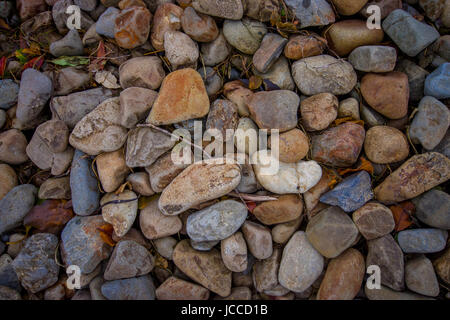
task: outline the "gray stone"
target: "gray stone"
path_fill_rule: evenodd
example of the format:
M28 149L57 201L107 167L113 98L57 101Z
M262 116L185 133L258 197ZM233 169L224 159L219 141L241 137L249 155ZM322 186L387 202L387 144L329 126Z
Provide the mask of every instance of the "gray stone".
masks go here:
M204 62L206 66L214 66L220 63L226 59L231 51L231 47L226 40L222 32L220 32L219 36L213 41L205 43L202 43L200 48L202 57Z
M273 64L280 56L283 51L284 47L288 40L275 33L267 33L264 37L258 49L253 56L253 65L259 72L264 73L268 71Z
M201 0L193 0L192 3L193 8L197 11L205 14L221 18L229 19L234 20L239 20L243 17L244 11L244 6L241 0L223 0L219 1Z
M424 95L432 96L438 99L445 99L450 98L450 88L449 84L450 80L450 63L443 63L440 67L435 70L426 78L425 84Z
M167 31L164 35L164 43L165 55L174 69L179 69L182 67L190 67L196 69L197 67L197 61L199 57L199 51L198 44L192 40L189 36L182 32L176 31Z
M69 67L58 70L54 75L54 91L55 95L66 95L72 92L89 85L90 77L89 73L85 70L79 69L75 67Z
M365 123L366 124L371 127L384 125L386 121L382 115L373 109L363 104L361 104L360 109L361 118Z
M74 0L74 4L79 6L81 10L89 12L95 9L97 5L97 0Z
M158 94L157 92L149 89L136 87L131 87L124 90L120 93L121 125L127 128L131 128L135 127L138 122L146 118Z
M160 255L166 259L171 260L172 260L173 251L175 247L178 242L175 238L171 237L163 237L165 238L160 238L153 241L156 250Z
M425 81L429 73L429 72L424 69L413 62L406 59L401 59L397 64L395 70L405 73L408 77L410 96L409 94L410 101L418 101L422 99L424 95L424 91Z
M249 221L245 221L242 227L242 233L243 233L249 250L252 255L256 258L261 260L269 258L273 252L273 246L271 233L269 228L257 223Z
M195 241L213 241L222 240L229 237L239 229L246 219L247 215L247 208L242 203L232 200L225 200L190 215L187 220L186 229L190 238Z
M197 71L201 76L204 82L208 96L213 96L219 92L222 88L223 84L222 78L219 75L213 68L209 67L200 67Z
M59 0L53 5L52 10L52 14L53 20L57 28L59 33L64 34L68 32L69 30L67 26L67 22L69 18L70 14L66 13L68 7L75 4L72 0ZM89 28L94 22L85 11L81 11L81 29L88 30Z
M3 300L22 300L21 296L19 292L15 290L5 286L0 286L0 301Z
M257 51L264 36L267 32L266 26L262 23L258 21L253 20L246 18L238 21L225 20L223 27L223 33L228 43L240 51L247 54L253 54Z
M447 240L448 234L446 230L435 229L429 228L424 228L420 229L404 230L398 233L398 242L403 252L408 253L432 253L441 251L445 248Z
M155 300L155 287L152 279L149 275L139 277L120 280L108 281L103 284L101 288L101 293L109 300Z
M275 248L272 255L268 258L263 260L256 261L253 267L252 278L255 289L259 292L265 292L263 291L274 289L278 284L278 274L282 252L281 248Z
M430 260L424 256L420 256L408 261L405 266L405 281L406 285L410 290L423 295L430 296L434 297L438 295L440 290L438 281L432 264Z
M96 23L96 32L101 35L111 38L115 37L114 27L115 29L115 20L120 11L120 10L114 7L108 7L105 12L103 12L99 18Z
M356 70L367 72L389 72L394 70L397 58L397 54L395 48L387 46L377 46L362 46L357 48L352 51L347 60L353 65Z
M300 0L285 0L286 5L292 9L300 22L300 27L304 28L312 26L322 26L327 25L335 21L335 15L333 10L329 3L325 0L310 0L306 1Z
M19 89L19 85L16 83L11 79L3 79L5 80L0 80L0 108L3 109L8 109L17 103L18 99Z
M83 44L77 30L70 30L63 38L59 40L52 43L51 44L49 49L51 54L56 57L65 56L78 56L83 54Z
M283 55L278 59L273 64L265 73L261 73L253 67L253 71L255 75L259 76L263 79L268 80L277 86L281 89L294 91L295 87L294 81L291 75L289 62Z
M4 232L12 229L19 226L24 218L34 205L37 192L37 188L30 184L24 184L15 187L7 193L5 197L0 200L0 234Z
M0 286L5 286L18 291L21 291L21 287L20 282L13 268L12 263L13 259L7 254L4 254L0 256Z

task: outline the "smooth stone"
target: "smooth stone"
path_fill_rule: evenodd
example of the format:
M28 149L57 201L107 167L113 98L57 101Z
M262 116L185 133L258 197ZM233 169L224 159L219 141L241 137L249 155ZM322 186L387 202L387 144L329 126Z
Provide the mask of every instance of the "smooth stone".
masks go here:
M92 214L98 209L100 196L97 181L91 167L91 161L85 154L78 150L76 150L73 158L70 175L70 183L72 203L74 212L78 215L86 216Z
M6 253L2 255L0 255L0 288L3 287L7 287L14 290L21 291L21 285L16 273L15 272L13 267L11 263L12 263L13 259L7 254Z
M232 272L227 269L223 263L220 254L216 249L206 252L195 251L189 244L189 240L182 240L177 245L173 253L173 261L178 268L190 278L206 288L223 297L228 296L231 292L232 276Z
M133 7L125 8L117 14L114 23L114 37L119 47L127 49L133 49L142 45L147 41L150 31L150 24L153 16L147 8L143 7L131 6Z
M354 212L353 213L352 218L359 231L363 236L367 240L372 240L377 238L382 237L392 232L395 226L395 222L391 210L385 206L379 203L375 202L369 202Z
M338 109L338 118L341 118L350 117L355 120L360 120L359 101L354 98L348 98L341 101L340 101Z
M438 281L432 264L429 259L422 255L406 262L405 267L405 281L407 288L414 292L424 295L434 297L438 295L440 290Z
M304 132L296 128L292 129L279 135L279 153L278 157L280 161L287 163L295 163L305 158L309 150L309 139ZM269 149L271 146L271 140L269 140Z
M227 238L222 240L220 245L221 249L221 256L224 264L230 271L235 272L241 272L246 270L248 262L247 257L247 245L243 236L242 232L236 232Z
M375 45L370 46L362 46L358 47L352 51L348 58L349 61L353 66L356 70L367 72L376 72L374 73L390 72L394 70L396 63L397 58L397 54L395 48L387 46Z
M4 198L8 192L18 185L18 178L16 173L12 167L7 164L0 164L0 200Z
M57 41L51 43L49 50L52 55L56 57L65 56L76 56L83 55L84 50L83 49L83 44L77 30L70 30L63 38Z
M422 154L413 156L405 162L396 170L392 173L380 184L374 190L375 198L379 201L385 204L390 204L410 199L416 197L442 183L446 181L450 178L450 160L442 154L434 152L429 152Z
M88 46L94 46L98 44L101 39L102 41L102 36L97 33L96 30L96 23L93 23L95 24L91 25L84 35L82 39L82 41L83 45Z
M301 231L296 231L284 248L278 274L279 283L284 287L295 292L302 292L309 288L320 276L324 267L324 259L320 253L314 249L314 248L307 239L305 232Z
M403 291L404 287L404 257L401 249L397 243L390 234L385 235L385 236L375 239L367 241L368 249L368 253L366 259L366 268L372 265L376 265L380 268L381 284L397 291Z
M241 180L239 184L236 189L238 192L245 193L252 193L256 192L259 188L260 187L256 178L253 168L251 164L248 156L244 154L237 154L237 157L244 156L245 160L245 163L241 164Z
M10 190L0 201L0 235L4 232L12 229L21 225L22 221L26 215L33 206L37 195L37 188L30 184L23 184L15 187Z
M141 57L136 57L128 60L120 65L119 69L120 79L120 83L123 89L134 87L140 87L155 90L159 88L165 76L165 72L162 65L162 61L158 57L152 56L145 56Z
M401 9L396 9L389 14L382 24L382 28L386 33L404 53L411 57L413 57L417 55L429 45L439 38L439 33L432 27L415 19L411 14Z
M364 6L368 1L369 0L332 0L332 2L340 15L350 16L355 14L359 12Z
M450 229L450 196L445 192L437 189L433 189L416 198L412 199L416 209L415 216L422 222L432 227L443 229Z
M305 99L301 101L300 110L301 115L302 119L302 123L307 131L320 131L328 128L331 123L337 118L338 112L338 108L339 102L337 97L332 94L328 93L322 93L310 97Z
M244 18L241 20L236 21L230 20L224 20L223 31L224 36L229 44L235 48L243 53L248 54L253 54L257 51L260 46L261 42L263 38L267 32L266 26L261 22L249 19L250 18Z
M46 200L41 203L35 206L31 209L25 217L23 223L25 226L29 226L35 229L39 232L49 233L57 235L61 232L65 224L75 216L71 207L71 206L64 201L52 200Z
M268 70L264 73L259 72L254 66L253 71L255 75L260 76L263 80L268 80L279 87L280 89L285 90L289 90L293 91L295 88L295 83L291 75L289 62L283 55L276 60Z
M409 86L410 90L410 101L419 101L423 98L424 94L424 88L426 79L429 74L430 73L413 62L407 59L403 59L398 62L395 70L405 73L408 77Z
M177 216L166 216L159 210L158 205L159 198L155 198L149 202L145 208L140 210L139 221L140 227L143 234L146 238L151 240L158 239L176 234L182 229L183 224L181 219Z
M429 75L426 77L425 83L424 94L428 96L432 96L438 99L445 99L450 98L450 90L448 86L448 82L450 81L450 63L444 63L440 66Z
M278 1L268 0L248 0L246 2L245 15L259 21L266 22L270 21L271 16L273 11L278 12L280 6Z
M181 25L184 32L194 40L200 42L210 42L215 40L219 34L219 30L214 19L210 16L198 13L191 7L186 7L181 18Z
M131 228L135 220L137 215L138 206L138 202L137 195L132 191L126 190L116 195L115 193L109 193L102 197L100 204L102 208L102 216L105 221L113 225L114 230L115 234L119 237L123 237ZM113 203L116 201L127 201L120 203ZM106 203L111 202L110 205Z
M120 10L114 7L109 7L101 14L96 23L96 32L101 35L109 38L114 39L115 35L115 21L118 16L120 12Z
M16 83L11 79L3 79L5 80L0 80L0 109L8 109L16 104L18 100L19 90L19 85Z
M155 239L153 242L155 246L156 251L164 258L168 260L172 260L173 258L173 251L175 247L178 242L175 238L171 237L162 237L164 238Z
M272 228L271 232L272 234L272 238L275 243L282 244L286 243L290 238L295 231L297 231L297 230L301 223L303 219L303 217L301 217L297 219L292 221L279 224L276 225Z
M65 151L68 145L69 131L68 127L63 121L59 120L50 120L40 125L36 128L35 133L38 135L48 148L50 152L56 153Z
M67 223L61 234L61 254L66 266L76 265L80 267L81 273L88 274L94 271L101 261L109 258L113 248L108 244L104 242L98 229L102 227L105 223L101 215L93 215L95 216L84 217L76 216Z
M270 225L282 223L287 222L298 219L302 215L303 211L303 202L301 198L297 195L283 195L278 198L278 200L262 202L255 207L252 212L259 221L266 225Z
M399 130L395 128L387 126L374 126L367 131L364 143L364 151L370 161L380 164L385 164L403 161L409 156L409 144L406 136Z
M192 248L198 251L211 251L220 241L217 240L213 241L200 241L190 240L190 245L191 243Z
M51 15L58 31L62 35L66 34L69 30L67 24L70 14L66 13L69 6L74 5L74 2L71 0L60 0L55 2L52 8ZM84 11L80 10L81 15L80 18L81 25L81 29L88 30L90 26L94 23L93 19Z
M89 288L91 295L91 299L94 300L107 300L103 295L101 292L101 287L104 283L105 281L103 278L103 276L98 276L92 280L89 284Z
M283 51L284 47L288 40L275 33L267 33L262 40L260 46L253 56L253 65L259 72L264 73L268 71L273 64L280 56Z
M398 233L398 242L403 252L408 253L431 253L438 252L445 249L448 233L446 230L434 229L429 229L423 228L421 229L404 230Z
M96 162L96 166L99 180L100 180L102 187L105 192L113 192L123 183L129 172L129 169L126 164L125 160L124 151L123 149L119 149L119 150L111 152L101 154L97 157Z
M220 76L214 69L210 67L206 67L204 68L200 67L197 71L201 76L204 82L208 96L210 97L215 95L221 90L223 86L223 82L221 77Z
M176 31L181 29L181 19L183 12L182 8L174 4L169 2L160 4L157 8L153 18L153 24L151 32L151 43L155 50L164 50L164 37L166 32L171 31Z
M450 284L450 249L447 248L441 256L433 261L433 265L436 273L439 277L441 279L447 284Z
M242 19L244 12L244 6L241 0L225 0L219 1L197 0L192 0L192 6L196 11L212 16L227 19L234 20L238 20Z
M200 49L201 55L206 66L210 66L211 67L216 65L222 62L227 58L231 51L231 47L225 38L222 31L214 40L210 42L202 43Z
M137 193L142 196L150 196L154 194L155 192L152 188L150 183L149 176L146 172L137 172L131 174L127 177L126 181L131 183L132 187L133 190Z
M300 22L300 28L304 28L314 26L324 26L334 22L336 17L332 8L328 2L324 0L313 0L309 1L293 0L286 0L285 3L293 12L297 18Z
M252 298L252 294L251 290L247 287L233 287L231 291L230 295L224 298L220 297L215 297L214 300L251 300Z
M251 114L248 108L248 103L249 103L254 94L251 90L244 86L242 82L238 80L225 83L223 88L223 92L226 98L235 103L238 107L238 112L241 117L247 117Z
M88 12L91 11L95 9L97 5L97 0L74 0L74 4L80 7L80 9L81 9ZM58 1L53 1L56 2Z
M177 175L183 171L189 164L180 163L176 162L174 163L172 159L172 152L168 152L161 156L151 165L145 168L148 174L151 187L153 191L158 193L163 191Z
M110 281L106 281L101 287L101 292L106 299L111 300L155 300L155 287L153 281L151 277L147 275L146 276Z
M21 20L24 21L32 17L37 14L46 10L47 6L45 1L43 0L17 0L17 9Z
M210 159L194 163L185 169L164 189L159 200L159 207L162 213L166 215L177 215L200 203L215 199L227 194L239 185L241 178L240 168L235 162L221 158Z
M269 258L273 252L272 238L271 234L270 229L260 224L255 223L250 221L246 221L242 226L242 232L246 241L249 250L252 255L256 258L261 260Z
M257 261L255 263L253 266L253 270L252 277L254 286L257 292L262 292L274 289L278 284L278 273L282 252L281 248L275 248L271 256L266 259Z
M182 32L176 31L167 31L164 36L164 43L165 55L168 60L175 70L184 67L197 68L197 60L199 57L199 51L197 43L192 40L189 36Z
M294 35L290 37L288 42L284 48L284 54L286 58L293 60L297 60L313 56L321 55L326 47L327 41L317 35L313 34L309 35Z
M297 86L303 94L309 96L321 93L330 93L336 95L341 95L348 94L355 86L357 82L357 76L351 64L346 61L337 59L328 55L317 55L319 56L308 57L297 61L292 64L292 75Z
M58 279L59 267L54 258L58 243L58 239L55 235L44 233L36 234L27 239L22 250L12 263L12 265L23 287L30 292L35 293L45 289L56 283Z
M328 265L325 275L321 283L317 296L317 300L353 300L357 295L361 288L365 273L365 264L364 257L357 249L349 248L337 257L331 260Z
M157 300L208 300L210 294L208 289L196 284L171 276L162 283L156 290L156 296Z
M207 118L206 125L206 131L210 130L211 134L217 139L225 142L233 139L233 136L227 135L227 131L230 130L235 131L238 125L239 118L237 105L230 101L222 99L216 99L212 104Z
M187 219L186 230L191 240L198 241L214 241L226 239L238 230L247 218L247 207L240 202L232 200L225 200L206 208L191 214Z
M0 133L0 161L4 162L11 165L17 165L25 162L28 160L28 156L26 152L27 142L25 135L20 131L16 129L10 129Z

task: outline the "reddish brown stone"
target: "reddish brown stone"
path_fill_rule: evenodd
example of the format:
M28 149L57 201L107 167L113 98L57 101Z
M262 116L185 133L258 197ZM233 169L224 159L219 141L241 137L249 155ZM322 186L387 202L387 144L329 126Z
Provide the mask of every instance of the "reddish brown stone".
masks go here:
M144 44L147 40L149 35L152 16L148 9L141 7L132 7L122 10L117 16L115 22L115 38L118 45L123 48L132 49Z
M301 102L300 110L302 118L302 122L306 130L311 131L318 131L326 129L337 117L338 113L338 108L339 102L336 96L330 93L321 93L310 97L306 99Z
M184 32L188 35L194 40L200 42L210 42L216 39L219 34L219 30L214 19L210 16L198 13L191 7L187 7L181 17L181 24Z
M56 200L45 200L42 204L34 206L26 216L24 219L24 225L29 226L35 228L41 232L48 233L57 234L63 229L65 225L74 215L71 204L71 202Z
M153 46L157 50L164 50L164 36L167 31L175 31L180 30L181 26L181 17L183 13L183 9L180 7L172 3L164 3L158 7L155 13L153 21L153 26L151 32L151 42Z
M301 35L296 35L290 38L284 49L284 54L287 58L295 60L305 58L322 54L327 45L327 41L325 39L313 34L307 36Z
M253 214L255 215L258 220L267 225L282 223L294 220L300 217L303 211L303 202L298 195L282 195L277 200L264 202L260 204L253 210Z

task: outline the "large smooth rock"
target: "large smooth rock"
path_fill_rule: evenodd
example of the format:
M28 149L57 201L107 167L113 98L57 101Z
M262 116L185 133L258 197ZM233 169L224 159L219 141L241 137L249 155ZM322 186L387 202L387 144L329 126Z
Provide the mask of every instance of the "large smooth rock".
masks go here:
M221 241L221 255L223 262L228 269L233 272L241 272L246 270L248 265L247 252L247 245L243 236L242 232L237 232Z
M448 236L448 232L446 230L422 228L423 229L418 229L404 230L398 233L398 242L403 252L408 253L431 253L438 252L445 249L446 244Z
M200 49L202 56L204 62L206 66L214 66L220 63L226 59L231 51L231 47L226 40L222 32L220 32L216 39L210 42L202 43Z
M101 199L100 204L102 207L102 216L104 220L112 225L114 229L114 233L119 237L125 236L131 228L137 216L138 204L138 200L137 195L132 191L126 190L118 194L112 193L108 193ZM124 201L121 203L113 203L117 201Z
M412 200L415 206L415 216L422 222L432 227L443 229L450 229L450 195L443 191L437 189L433 189Z
M21 225L22 221L34 204L37 193L37 189L34 185L28 184L25 184L14 187L0 200L0 234L6 231L8 231Z
M171 276L162 283L156 290L156 298L159 300L208 300L209 296L209 290L199 285Z
M141 57L136 57L128 60L120 65L119 70L121 88L140 87L155 90L159 88L165 76L165 72L162 66L162 61L158 57L152 56L145 56Z
M407 288L417 293L428 296L434 297L438 295L440 290L438 281L432 264L430 260L422 255L406 262L405 267L405 281Z
M249 250L252 255L256 258L261 260L269 258L273 252L272 238L271 234L270 229L266 227L256 223L250 221L246 221L242 226L242 231L246 241Z
M223 27L223 32L224 36L229 44L235 48L243 53L248 54L254 54L258 49L264 36L267 32L266 26L262 23L258 21L253 20L246 18L237 21L225 20Z
M140 277L125 279L110 281L105 282L101 287L101 293L109 300L155 300L155 287L153 281L151 277L147 275Z
M101 14L96 23L96 32L100 35L106 36L106 37L110 38L114 38L115 32L114 34L115 28L115 21L120 12L120 10L114 7L109 7Z
M383 205L379 203L375 202L369 202L362 207L355 211L352 216L353 221L357 227L359 231L363 236L366 240L370 240L378 238L388 234L393 231L395 226L395 222L391 210Z
M166 216L159 210L158 205L159 198L155 198L147 204L145 208L140 210L139 221L140 227L143 234L146 238L151 240L165 237L176 234L182 229L183 224L181 219L177 216Z
M192 3L193 8L197 11L208 15L226 19L236 20L240 20L243 16L244 12L244 6L240 0L225 0L219 1L197 0L193 0Z
M406 136L399 130L395 128L387 126L373 126L366 133L366 137L364 143L364 151L370 161L380 164L386 164L405 160L409 154L409 144Z
M57 41L51 43L49 50L52 55L56 57L65 56L76 56L83 55L83 44L79 34L77 30L70 30L63 38Z
M432 96L438 99L446 99L450 97L450 89L448 88L448 84L450 77L450 63L444 63L440 66L429 75L426 77L425 83L424 94L428 96Z
M297 18L300 22L300 27L304 28L312 26L322 26L327 25L335 21L335 16L334 12L332 8L328 2L324 0L312 0L308 1L294 0L286 0L285 3L294 13Z

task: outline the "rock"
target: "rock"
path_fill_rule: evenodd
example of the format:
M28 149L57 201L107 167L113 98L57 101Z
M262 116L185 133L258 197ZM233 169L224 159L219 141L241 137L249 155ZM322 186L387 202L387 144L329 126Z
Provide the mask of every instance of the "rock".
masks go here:
M234 138L231 136L227 135L227 130L231 130L235 131L238 124L239 119L237 107L234 103L227 100L217 99L212 103L207 119L206 126L206 130L218 130L217 133L221 135L217 137L214 131L211 131L211 133L215 138L225 142Z
M418 257L408 261L405 266L405 281L407 288L417 293L428 296L436 297L439 293L439 286L436 275L434 271L433 266L430 260L422 255Z
M74 0L75 5L78 5L82 10L87 11L87 12L92 11L96 8L97 4L97 1L95 0Z
M369 300L432 300L434 299L424 296L420 295L407 291L400 292L392 290L384 286L379 289L369 289L365 285L365 294Z
M332 0L332 2L340 15L350 16L355 14L359 12L364 6L367 2L367 0L356 0L358 1L350 0Z
M226 59L231 51L231 47L226 40L222 32L221 31L213 41L201 44L201 48L200 49L203 60L206 66L214 66L220 63Z
M144 276L105 282L101 287L101 293L109 300L155 300L155 287L153 281L151 277L147 275Z
M445 99L450 98L450 91L447 85L450 78L450 63L444 63L440 66L429 75L427 77L425 82L425 86L424 93L425 95L434 97L438 99Z
M279 283L284 287L295 292L302 292L310 287L322 272L324 265L324 259L314 248L307 239L306 234L302 231L297 231L291 238L284 248L279 270L278 275Z
M200 42L210 42L216 39L219 34L219 30L214 19L210 16L198 13L191 7L186 7L181 18L181 25L184 32L188 35L194 40Z
M381 114L377 112L373 109L363 104L361 104L360 111L361 115L361 119L370 127L377 126L383 126L387 123L386 122L384 118ZM397 120L389 120L392 121L399 121Z
M51 152L56 153L65 151L68 145L69 135L69 130L67 126L63 121L59 120L50 120L38 126L35 131L35 134L39 136Z
M379 203L375 202L369 202L362 207L355 211L352 216L353 220L359 231L363 235L366 240L372 240L381 237L388 234L394 230L395 224L391 210L383 205Z
M214 69L210 67L206 67L204 68L200 67L197 71L201 76L204 82L208 96L210 97L215 95L221 90L223 86L223 82L221 77L220 76Z
M127 130L120 125L120 102L118 97L114 98L111 98L104 101L77 123L70 136L69 139L70 144L76 148L90 155L97 155L103 152L110 152L115 151L121 148L127 139Z
M101 292L101 287L104 283L105 282L102 276L99 276L95 278L89 283L89 289L91 294L92 300L106 300L106 299Z
M199 285L171 276L160 285L156 290L156 298L159 300L208 300L209 296L209 290Z
M53 92L53 86L51 80L44 74L34 69L30 68L23 71L20 84L16 114L17 119L23 123L25 123L34 120L40 114Z
M119 237L123 237L131 228L135 220L137 215L138 206L137 195L132 191L126 190L121 193L116 195L115 193L108 193L101 199L100 204L102 207L102 216L105 221L113 225L115 234ZM116 201L126 201L122 203L113 203ZM110 202L110 204L106 204Z
M225 239L221 240L221 256L224 264L230 271L237 272L241 272L247 270L247 246L244 238L242 232L235 232L234 234Z
M133 49L142 45L146 42L149 36L152 16L149 10L144 7L133 6L122 10L117 15L115 19L114 30L114 37L118 46L127 49Z
M57 29L60 34L66 34L69 30L67 26L67 22L71 14L66 13L69 6L74 5L74 2L71 0L60 0L55 2L52 8L52 12L51 12L54 23ZM84 11L80 11L81 14L80 19L81 25L81 29L88 30L89 28L94 22L90 16Z
M278 284L278 273L282 252L281 248L275 248L272 254L269 258L255 262L252 275L253 281L254 286L257 292L262 292L274 289Z
M254 173L252 165L250 163L249 158L247 155L243 154L237 154L237 158L238 157L244 156L245 159L245 163L241 164L241 180L239 184L236 189L238 192L245 193L252 193L256 192L259 188L259 185L257 181L255 173Z
M327 42L325 39L313 34L309 35L294 35L289 38L289 40L284 48L284 54L288 59L297 60L322 54L326 46Z
M27 239L22 250L12 263L12 265L23 287L33 293L35 293L45 289L57 282L58 278L59 267L56 263L54 256L58 243L58 238L52 234L40 233L41 234L36 234Z
M229 44L245 54L253 54L257 51L260 46L261 42L263 38L267 32L266 26L262 23L258 21L253 20L246 18L242 18L244 19L236 21L228 20L224 20L223 31L224 36Z
M253 66L253 71L255 75L260 76L263 80L268 80L277 86L281 89L286 90L294 90L295 84L290 72L290 66L288 60L283 56L276 60L270 68L265 73L261 73Z
M338 106L339 102L336 96L332 94L328 93L322 93L310 97L302 101L300 106L300 110L302 118L302 122L306 130L311 131L318 131L326 129L337 117L338 111Z
M272 12L278 12L279 8L279 4L278 1L270 0L251 0L246 2L246 8L245 14L249 17L263 22L267 22L271 19Z
M29 159L26 153L26 149L27 143L26 138L22 132L16 129L9 129L11 130L4 131L0 133L0 161L13 165L17 165L25 162Z
M359 251L352 248L349 248L340 255L329 262L325 275L321 283L317 296L317 300L353 300L357 295L361 287L365 273L365 263L363 255Z
M100 197L96 179L91 167L91 162L89 158L87 158L85 154L78 150L76 150L73 158L70 175L70 186L72 193L72 199L73 209L76 214L84 216L94 213L99 208L99 197Z
M17 3L17 9L19 12L20 18L23 22L24 21L47 9L47 6L44 0L18 0Z
M385 236L375 239L367 241L368 249L368 254L366 260L366 267L373 265L377 265L380 269L381 280L381 284L397 291L402 291L404 288L404 259L402 251L390 234L385 235Z
M358 47L352 51L348 58L349 61L353 66L356 70L367 72L374 72L379 73L386 72L390 72L394 70L397 58L397 54L395 48L387 46L375 45L370 46L362 46Z
M21 291L22 289L20 282L17 276L11 263L12 263L13 259L7 254L2 254L4 255L0 255L0 288L3 287L7 287L14 290Z
M398 233L398 242L403 252L408 253L429 253L438 252L445 249L448 234L446 230L434 229L429 229L424 228L420 229L405 230Z
M126 278L131 278L147 274L153 269L154 263L154 259L146 248L131 240L127 240L123 241L120 241L115 247L104 273L104 280L116 280Z
M303 211L303 200L296 195L281 195L278 199L279 200L263 202L258 205L253 209L253 213L257 219L266 225L278 224L295 220L300 217Z
M25 240L25 235L21 233L14 233L9 236L9 242L11 242L12 243L8 245L7 255L14 259L19 254L23 247L24 243L25 242L21 240Z
M415 216L422 222L428 225L436 228L445 229L450 229L450 196L445 192L437 189L433 189L429 191L412 200L415 206Z
M248 107L252 118L261 129L278 129L282 132L295 128L297 124L297 112L300 101L298 95L291 91L287 90L276 90L272 91L262 91L254 94L248 104Z
M438 258L433 261L433 265L436 273L446 284L450 284L450 262L449 264L450 258L449 260L450 253L450 249L446 249L442 255Z
M8 109L16 104L18 100L19 90L19 85L16 83L11 79L3 79L5 80L0 80L0 109Z
M21 225L23 219L32 207L33 207L37 193L36 187L30 184L22 184L11 189L0 201L0 235L4 232L12 229Z
M192 69L188 68L186 69L178 70L171 73L164 79L158 96L146 121L155 125L163 125L175 123L186 120L198 118L205 116L209 111L209 101L203 81L199 73Z
M68 32L63 38L57 41L51 43L49 50L52 55L56 57L65 56L76 56L83 55L83 44L77 30L73 29Z
M224 298L216 296L213 300L251 300L252 298L252 294L251 290L247 287L236 287L232 288L231 293L230 295Z
M338 118L341 118L350 117L355 120L359 120L360 118L359 105L359 101L354 98L348 98L344 100L343 100L339 103L338 112Z
M164 46L166 58L167 58L174 69L179 69L183 67L197 68L197 60L199 57L199 52L198 45L187 35L181 32L177 31L167 31L164 36Z
M266 227L256 223L250 221L246 221L242 226L242 231L246 241L249 250L252 255L256 258L261 260L269 258L273 252L272 239L270 230Z
M412 15L405 11L400 9L398 9L391 12L383 22L382 27L386 33L404 53L411 57L418 55L423 50L436 40L439 38L439 33L432 27L415 19Z
M120 10L114 7L109 7L101 14L96 23L96 32L101 35L105 36L109 38L114 38L115 36L115 21L118 16L119 16Z
M364 146L365 153L370 161L380 164L386 164L405 160L409 154L409 144L405 135L399 130L395 128L387 126L374 126L367 131Z
M252 91L247 88L238 80L232 81L225 84L223 88L223 93L227 98L238 106L238 112L241 117L246 117L250 115L250 113L247 106L254 94Z
M152 56L146 56L142 57L138 57L130 59L120 65L119 69L120 77L120 83L123 88L138 87L150 89L154 90L159 88L165 76L165 72L162 66L162 62L158 57Z
M387 204L404 201L418 196L421 194L446 181L450 178L450 160L442 154L433 152L429 152L422 154L413 156L405 162L374 189L375 197L378 201Z
M239 165L229 159L226 161L222 158L210 159L194 163L188 167L182 172L164 189L159 200L159 207L162 213L168 215L177 215L203 202L218 198L228 193L236 188L240 181L241 177Z
M443 13L445 5L445 1L437 0L419 0L419 5L424 9L426 16L432 20L433 21L437 20L441 15Z
M406 59L402 59L397 63L396 70L405 73L408 77L409 86L410 90L410 101L418 101L422 99L424 95L424 86L425 80L429 73L425 70L411 61Z
M96 161L97 173L103 189L106 192L114 192L123 182L129 173L129 169L125 162L124 149L120 149L113 152L103 153L98 156Z
M336 59L328 55L317 55L319 56L308 57L294 62L292 66L292 75L298 87L302 93L309 96L321 93L330 93L336 95L341 95L349 93L355 86L357 82L357 76L351 64L345 61Z
M175 238L171 237L162 237L164 238L155 239L153 242L155 246L155 248L158 253L159 254L166 259L171 260L172 260L173 252L174 248L178 242Z
M145 172L137 172L129 175L126 180L131 183L132 187L133 190L137 193L143 196L150 196L154 194L155 192L152 188L150 184L149 175Z
M279 35L274 33L268 33L263 38L259 48L254 54L253 59L253 65L259 72L264 73L268 71L273 64L279 57L283 51L284 47L287 42L287 40Z
M215 247L220 241L198 241L190 240L190 243L193 249L200 251L209 251Z
M74 93L65 96L55 97L51 99L50 105L54 118L59 119L65 122L69 129L73 129L78 122L85 116L93 110L104 101L112 97L114 93L110 90L102 87Z
M176 31L181 29L181 17L183 13L183 9L180 7L172 3L164 3L159 5L155 13L153 21L153 26L151 32L151 43L153 47L157 50L164 50L164 37L166 32L171 31Z
M314 161L300 161L296 163L285 163L280 161L272 155L264 150L253 153L252 159L253 168L258 181L264 188L274 193L280 194L291 193L297 194L306 192L319 182L322 173L321 167Z
M244 12L244 6L240 0L227 0L219 1L197 0L193 0L192 3L193 8L197 11L211 16L227 19L234 20L238 20L242 19Z
M148 174L151 187L153 191L158 193L163 191L167 185L169 185L171 181L189 165L172 161L172 152L168 152L161 156L151 165L145 168Z
M102 227L105 223L101 215L93 215L95 216L83 217L77 216L68 222L61 234L61 254L66 266L75 265L80 267L81 273L88 274L94 271L101 261L107 259L110 255L112 250L111 246L104 242L98 229ZM52 257L55 255L52 252Z
M158 205L159 198L155 198L149 202L145 208L140 210L139 222L141 230L145 237L150 240L157 239L165 237L176 234L180 231L183 225L181 219L177 216L166 216L159 210Z
M333 9L327 1L323 0L299 1L301 0L286 0L285 2L287 6L291 9L300 22L300 28L304 28L312 26L324 26L334 22L335 20L335 15Z
M405 117L408 111L409 89L408 77L403 73L395 71L390 73L380 74L367 74L362 78L361 85L361 93L368 104L378 112L390 119L399 119Z
M65 224L75 216L71 208L71 204L66 204L62 201L54 200L45 200L40 204L33 207L24 218L23 225L35 228L38 232L49 233L58 235L64 227Z
M298 219L283 223L275 225L272 229L272 238L275 243L283 244L287 242L295 231L297 230L301 223L303 219L303 217L298 218Z
M102 37L96 31L96 24L94 23L86 32L83 37L82 40L83 45L88 46L93 46L97 45L100 40L102 40Z
M288 163L295 163L303 159L307 154L309 150L309 140L307 136L300 130L296 128L290 130L279 135L279 155L278 157L280 161ZM269 149L271 146L271 140L269 140Z
M363 144L365 136L365 132L362 126L352 123L345 123L332 128L330 128L321 134L312 137L312 158L315 160L332 166L345 167L353 165L357 160Z
M65 288L63 284L58 283L53 286L45 290L44 295L44 300L51 300L55 301L64 300L65 296ZM72 300L74 300L73 297Z
M173 253L173 260L176 266L191 279L197 282L206 288L223 297L225 297L229 295L231 291L231 283L232 281L231 272L226 268L221 259L220 253L216 249L206 252L200 252L193 249L189 244L188 240L182 240L177 245Z
M17 175L12 167L6 164L0 164L0 200L4 198L8 192L18 185L18 179Z

